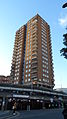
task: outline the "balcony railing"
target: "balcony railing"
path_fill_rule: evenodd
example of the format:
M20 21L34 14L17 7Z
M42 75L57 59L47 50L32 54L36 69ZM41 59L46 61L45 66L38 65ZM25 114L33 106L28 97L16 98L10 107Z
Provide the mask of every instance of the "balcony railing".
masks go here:
M32 69L31 74L37 73L37 70L33 70Z

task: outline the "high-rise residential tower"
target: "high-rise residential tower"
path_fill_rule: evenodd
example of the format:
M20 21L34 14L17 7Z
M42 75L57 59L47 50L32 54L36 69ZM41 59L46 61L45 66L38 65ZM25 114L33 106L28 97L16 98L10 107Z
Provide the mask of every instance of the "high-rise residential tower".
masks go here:
M12 80L14 84L19 84L31 86L33 85L36 86L41 86L51 88L55 87L54 86L54 77L53 70L52 55L52 51L50 32L50 27L44 19L42 18L37 14L36 16L35 16L31 19L16 32L14 47L13 54L11 70L11 80Z

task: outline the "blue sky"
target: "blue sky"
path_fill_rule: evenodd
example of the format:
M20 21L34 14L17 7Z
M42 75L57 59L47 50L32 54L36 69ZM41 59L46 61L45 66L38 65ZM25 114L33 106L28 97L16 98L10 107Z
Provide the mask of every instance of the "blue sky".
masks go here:
M52 49L53 55L54 71L55 87L57 88L62 86L63 87L67 87L67 60L60 56L60 50L63 46L63 42L62 44L63 38L63 34L66 32L65 27L67 24L67 8L63 9L62 6L66 1L67 0L0 0L0 75L8 75L10 74L11 64L12 57L14 44L15 36L15 32L31 18L37 14L38 13L41 17L47 21L50 26L51 32Z

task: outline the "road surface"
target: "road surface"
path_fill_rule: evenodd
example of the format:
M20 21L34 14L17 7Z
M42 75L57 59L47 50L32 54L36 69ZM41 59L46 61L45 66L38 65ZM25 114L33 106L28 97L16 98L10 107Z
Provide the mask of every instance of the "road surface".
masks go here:
M17 112L17 115L13 116L9 115L11 116L8 115L8 117L1 116L0 119L64 119L62 113L62 109L46 109L42 110L37 110L25 111L21 111Z

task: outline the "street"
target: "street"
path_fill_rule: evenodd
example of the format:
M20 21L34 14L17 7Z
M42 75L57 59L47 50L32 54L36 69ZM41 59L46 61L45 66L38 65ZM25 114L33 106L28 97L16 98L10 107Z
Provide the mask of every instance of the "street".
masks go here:
M57 109L53 110L55 109L50 109L48 110L39 110L27 111L19 113L21 114L19 119L63 119L62 110L60 109L61 110ZM18 119L18 118L17 117L17 119Z
M1 116L2 118L0 118L1 119L63 119L62 110L63 109L45 109L43 110L38 110L24 111L20 111L16 113L18 114L14 116L10 116L9 118L9 116L4 118L3 117L5 116Z

